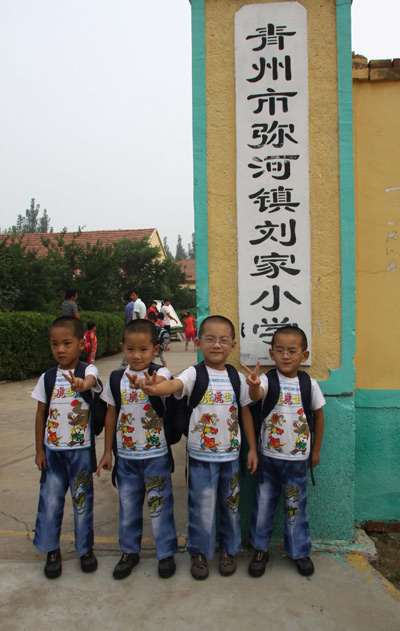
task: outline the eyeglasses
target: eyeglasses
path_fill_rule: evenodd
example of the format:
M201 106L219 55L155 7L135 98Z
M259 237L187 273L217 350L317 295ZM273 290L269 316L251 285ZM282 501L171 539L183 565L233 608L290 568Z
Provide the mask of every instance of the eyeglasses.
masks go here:
M233 340L232 340L228 338L222 338L218 339L210 336L199 336L199 339L203 341L206 345L212 346L218 343L222 346L227 346L231 345Z
M277 349L273 349L274 354L278 355L279 356L283 356L286 354L291 357L294 357L300 354L303 351L293 350L294 349L289 350Z

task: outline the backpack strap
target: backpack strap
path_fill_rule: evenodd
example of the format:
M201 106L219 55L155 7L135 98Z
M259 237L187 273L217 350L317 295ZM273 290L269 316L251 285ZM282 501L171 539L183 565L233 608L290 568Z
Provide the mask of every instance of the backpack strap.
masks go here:
M49 411L52 395L56 380L56 376L58 367L54 366L46 371L44 374L44 383L46 398L46 405L44 415L44 428L45 426L49 415ZM46 482L47 474L47 470L42 467L40 481L41 484ZM44 442L44 435L43 440Z
M149 396L149 400L151 405L159 417L163 418L165 414L165 407L164 402L162 398L158 396ZM151 362L147 370L148 374L151 376L153 373L158 371L162 366L158 364Z
M116 410L117 418L117 423L121 405L121 398L120 383L123 375L126 369L113 370L110 376L109 380L111 392L114 400ZM118 458L117 447L116 434L115 432L113 442L113 446L112 448L114 456L114 464L111 477L113 486L117 487L116 479L116 475Z
M266 419L277 403L279 399L280 389L279 379L278 374L276 369L270 369L266 374L268 382L268 390L264 402L262 406L262 419Z
M314 429L314 416L311 407L311 395L312 391L311 384L311 377L304 371L299 371L298 374L302 401L304 414L306 417L310 432L310 446L309 465L312 484L315 486L315 481L312 464L313 437Z
M194 386L187 405L191 408L190 415L193 409L198 406L204 395L207 389L209 382L209 377L208 373L207 368L204 361L203 361L193 366L195 367L196 375Z
M241 443L241 448L239 454L240 466L241 474L244 478L247 469L246 467L245 454L242 446L244 434L243 427L240 400L240 377L238 372L236 368L230 364L226 364L226 367L229 378L234 391L237 405L238 413L238 420L242 438Z

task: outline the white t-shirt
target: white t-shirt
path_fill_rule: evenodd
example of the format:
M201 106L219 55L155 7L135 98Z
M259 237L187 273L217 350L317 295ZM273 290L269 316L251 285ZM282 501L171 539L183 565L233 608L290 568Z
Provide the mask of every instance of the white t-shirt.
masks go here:
M278 372L280 387L280 393L279 400L267 419L263 419L260 435L261 454L274 458L288 460L307 460L310 452L310 433L306 418L304 414L298 377L288 378ZM311 378L311 410L319 409L326 403L318 384L315 380ZM268 377L264 374L259 378L264 391L262 399L263 405L268 389Z
M72 390L69 381L64 377L63 373L69 374L67 370L62 370L58 367L56 375L56 379L49 408L49 414L46 420L44 443L51 450L65 450L87 448L91 446L91 437L89 421L89 406L80 394ZM42 403L47 403L44 378L43 372L31 396ZM91 390L92 394L101 391L101 387L97 380L98 376L98 371L95 365L89 364L85 370L85 377L92 375L96 378L96 384Z
M164 315L163 324L168 326L169 325L171 324L171 320L168 314L170 311L170 305L166 306L167 305L163 305L160 310Z
M190 419L187 448L191 457L200 460L212 462L232 461L238 458L241 440L240 430L238 420L238 407L232 385L226 370L220 371L207 367L209 378L208 388L199 404L193 411ZM183 390L174 395L179 399L186 395L190 397L196 378L196 371L193 365L185 370L178 377L184 384ZM243 407L251 402L248 391L248 387L243 375L239 373L240 381L240 405Z
M138 297L134 303L133 312L133 319L137 319L137 313L139 313L141 318L141 319L145 319L146 315L146 307L143 301L139 298Z
M127 373L137 374L140 379L144 377L143 371L137 372L128 368L122 376L120 384L121 400L121 408L119 412L116 429L118 455L123 458L130 459L146 459L165 455L168 450L163 427L163 422L151 406L148 396L140 389L136 390L131 388ZM115 402L111 390L110 383L108 381L100 397L109 404L115 406ZM157 375L169 379L172 373L164 367L157 370Z

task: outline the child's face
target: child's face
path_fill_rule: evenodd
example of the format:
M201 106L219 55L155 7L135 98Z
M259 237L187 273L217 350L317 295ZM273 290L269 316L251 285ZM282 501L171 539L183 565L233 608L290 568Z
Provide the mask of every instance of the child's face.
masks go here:
M206 324L203 332L201 338L196 338L196 346L202 353L204 357L206 365L217 370L223 370L225 367L226 360L230 353L236 347L236 342L232 338L232 334L230 326L226 323L222 322L211 322Z
M125 355L126 360L131 370L138 371L146 370L150 364L154 354L158 352L159 345L154 345L149 333L140 332L132 333L132 332L125 335L125 341L121 344L121 348Z
M72 329L68 327L53 327L50 331L50 345L53 356L63 370L71 369L75 368L76 364L78 363L80 351L84 350L85 346L85 342L84 338L80 339L76 337Z
M292 378L296 377L300 366L309 357L309 351L303 350L300 335L296 334L277 333L275 337L274 346L269 352L271 358L275 363L280 373L287 377Z

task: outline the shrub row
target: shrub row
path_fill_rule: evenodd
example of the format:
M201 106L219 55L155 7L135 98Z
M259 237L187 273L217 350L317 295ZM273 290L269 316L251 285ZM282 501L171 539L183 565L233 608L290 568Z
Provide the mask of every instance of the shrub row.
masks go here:
M51 323L59 314L54 315L32 312L17 312L13 313L0 313L0 347L1 351L0 374L0 380L22 380L40 374L45 370L55 364L49 345L49 328ZM93 320L96 324L96 333L98 340L98 346L96 358L119 352L124 320L124 313L107 313L86 311L79 313L85 328L88 320ZM82 359L87 355L83 354Z

